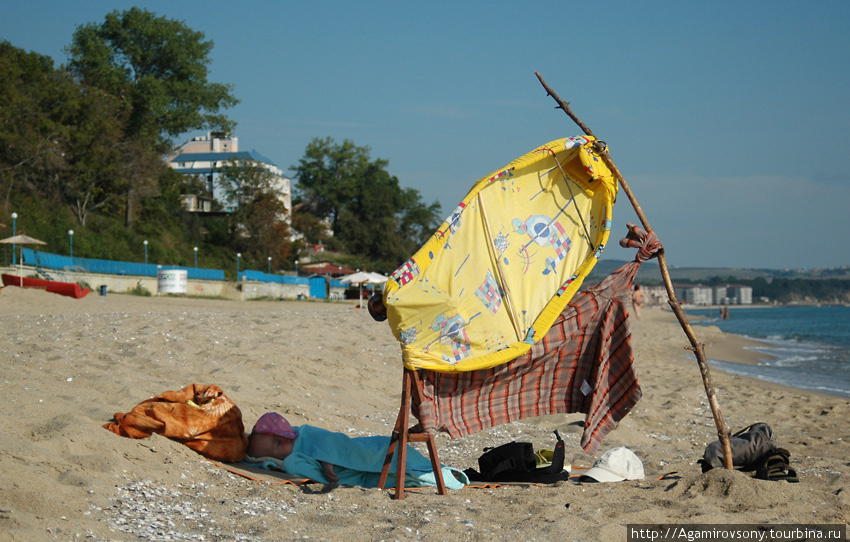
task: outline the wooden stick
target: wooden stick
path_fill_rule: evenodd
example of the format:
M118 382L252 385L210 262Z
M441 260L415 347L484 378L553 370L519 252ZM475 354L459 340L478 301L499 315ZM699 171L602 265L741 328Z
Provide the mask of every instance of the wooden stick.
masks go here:
M666 288L670 305L691 344L691 348L695 353L709 403L714 419L718 435L724 454L724 465L726 469L733 469L729 430L724 422L712 383L710 372L705 355L704 346L697 338L680 304L675 295L666 261L665 253L662 248L657 257L661 272L662 278ZM594 145L596 150L615 177L631 203L638 218L647 232L651 231L651 226L639 203L617 167L611 158L606 145L597 139ZM558 104L556 108L561 109L589 136L596 137L590 129L571 110L568 102L564 102L545 82L539 72L534 72L546 91Z

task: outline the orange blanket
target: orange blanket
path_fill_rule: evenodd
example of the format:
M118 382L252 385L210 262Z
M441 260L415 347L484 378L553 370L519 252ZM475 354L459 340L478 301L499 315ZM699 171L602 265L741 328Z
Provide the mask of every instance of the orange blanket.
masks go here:
M237 406L226 396L221 388L215 385L204 386L193 383L179 391L169 391L140 403L129 412L114 414L114 422L107 423L103 427L121 436L132 438L146 438L155 433L183 443L192 449L211 459L233 462L242 461L248 443L245 435L241 412Z

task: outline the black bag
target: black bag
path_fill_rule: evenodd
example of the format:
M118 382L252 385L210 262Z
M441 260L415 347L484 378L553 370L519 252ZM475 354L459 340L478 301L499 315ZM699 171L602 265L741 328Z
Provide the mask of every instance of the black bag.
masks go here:
M548 466L537 468L532 444L525 442L512 442L494 448L486 449L484 454L478 460L480 472L469 468L465 472L471 481L502 482L519 482L550 483L568 479L568 473L563 471L564 463L564 442L556 430L557 443L554 450L552 463Z
M759 460L767 454L773 452L777 447L775 438L772 430L767 423L756 423L737 432L729 438L732 455L733 469L745 471L752 471L758 468ZM723 468L723 453L720 441L715 441L707 446L704 452L703 459L698 461L704 473L713 468Z
M481 473L493 478L497 477L505 473L511 473L518 474L530 472L536 470L536 462L532 444L527 442L512 442L487 450L478 460L479 467Z

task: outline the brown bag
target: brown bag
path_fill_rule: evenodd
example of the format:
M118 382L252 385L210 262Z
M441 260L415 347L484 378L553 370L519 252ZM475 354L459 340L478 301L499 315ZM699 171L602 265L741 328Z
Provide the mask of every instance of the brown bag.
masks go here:
M182 443L208 458L231 462L241 461L244 457L248 442L245 433L241 412L218 386L193 384L178 391L168 391L141 403L127 413L115 413L113 422L106 423L103 427L121 436L132 438L146 438L156 433Z

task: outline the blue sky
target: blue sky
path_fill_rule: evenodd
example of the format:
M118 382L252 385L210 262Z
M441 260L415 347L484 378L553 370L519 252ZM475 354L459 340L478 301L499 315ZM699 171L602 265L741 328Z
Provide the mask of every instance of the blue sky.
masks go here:
M476 180L541 144L581 132L552 102L533 75L536 70L611 149L612 155L666 249L670 266L777 268L850 266L847 228L850 199L850 43L850 1L785 2L561 2L546 4L511 2L427 2L253 1L231 2L182 0L164 2L0 0L0 38L24 49L46 54L63 64L76 25L102 21L106 12L138 5L186 24L214 42L210 80L232 84L241 104L230 110L242 150L256 149L290 173L312 138L328 136L371 147L371 157L389 160L388 170L404 185L418 189L427 203L438 199L446 217ZM624 196L614 209L614 240L625 234L625 222L636 220ZM610 243L603 257L627 260L633 253Z

